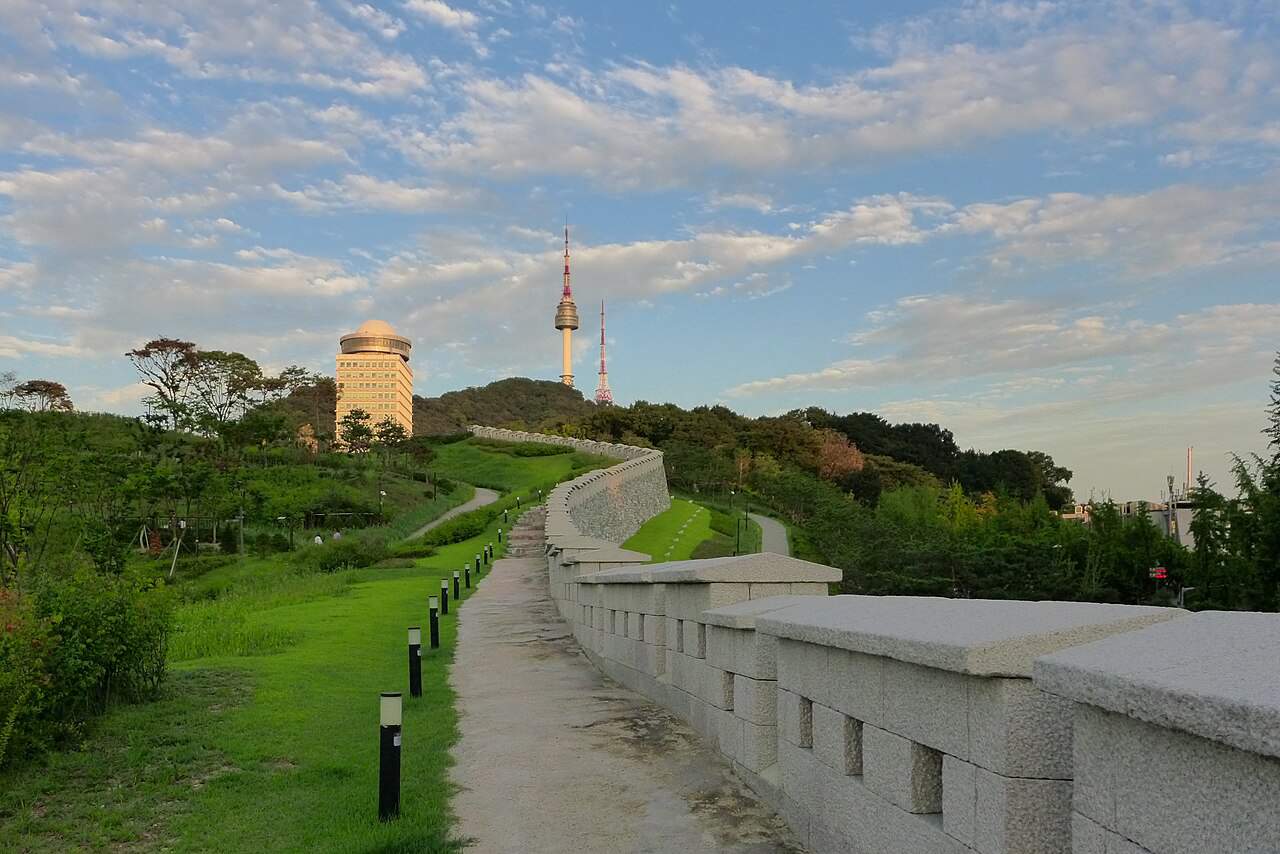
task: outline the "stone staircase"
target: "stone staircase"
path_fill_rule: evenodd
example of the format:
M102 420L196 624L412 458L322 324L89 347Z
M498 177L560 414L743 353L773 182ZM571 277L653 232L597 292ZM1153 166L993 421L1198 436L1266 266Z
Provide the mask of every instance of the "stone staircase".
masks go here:
M529 509L520 516L510 533L507 549L505 556L511 558L520 558L543 557L545 553L545 545L544 528L546 516L546 506L538 506Z

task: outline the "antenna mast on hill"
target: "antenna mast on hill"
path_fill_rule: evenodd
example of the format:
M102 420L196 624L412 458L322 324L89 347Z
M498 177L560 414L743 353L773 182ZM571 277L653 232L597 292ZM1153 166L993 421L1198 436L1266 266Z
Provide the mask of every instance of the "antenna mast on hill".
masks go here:
M600 317L600 358L599 383L595 396L596 404L613 405L613 397L609 386L606 362L605 317L604 302L602 299Z

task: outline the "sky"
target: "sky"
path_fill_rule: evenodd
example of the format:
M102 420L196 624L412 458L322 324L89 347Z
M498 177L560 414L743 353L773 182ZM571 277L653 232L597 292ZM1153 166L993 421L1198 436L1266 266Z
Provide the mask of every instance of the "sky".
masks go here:
M387 320L413 340L417 394L432 395L513 375L556 379L561 345L552 324L560 289L562 224L571 223L574 292L584 321L575 341L578 388L594 390L599 302L607 299L610 379L619 402L721 403L751 416L808 406L944 424L962 447L1042 449L1073 471L1076 497L1157 498L1167 473L1183 476L1186 446L1195 446L1196 466L1225 486L1230 452L1259 452L1270 369L1280 338L1280 13L1276 2L765 3L570 3L481 0L99 2L0 0L0 370L65 382L80 409L138 413L143 393L122 353L158 335L248 354L272 370L294 363L331 375L338 337L369 317Z

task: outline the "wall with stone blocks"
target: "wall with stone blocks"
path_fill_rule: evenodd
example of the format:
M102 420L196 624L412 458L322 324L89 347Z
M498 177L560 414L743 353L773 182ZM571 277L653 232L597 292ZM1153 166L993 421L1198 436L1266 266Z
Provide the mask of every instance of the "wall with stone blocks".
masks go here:
M782 816L809 851L848 854L1260 854L1280 849L1280 615L1207 613L1121 605L825 595L839 570L772 554L648 565L648 557L619 548L623 531L666 506L665 479L659 491L657 469L628 472L618 489L654 490L632 505L599 497L609 487L596 480L562 492L545 529L551 594L590 660L604 672L682 717L730 762L739 776ZM495 438L536 442L530 435L487 430ZM629 462L644 462L651 452L633 448Z
M649 519L670 507L662 453L652 449L566 437L472 425L469 432L478 437L513 442L534 442L567 446L577 451L623 460L618 465L592 472L558 485L547 496L547 531L565 536L579 535L600 539L616 544L625 541Z
M1141 854L1280 851L1280 644L1280 616L1223 614L1223 635L1260 619L1245 648L1258 651L1255 664L1244 663L1239 643L1203 670L1238 688L1243 663L1258 694L1271 692L1267 714L1237 698L1196 711L1183 695L1156 704L1148 694L1105 693L1087 665L1101 663L1119 667L1116 685L1133 687L1132 663L1149 658L1152 672L1170 672L1168 659L1146 651L1153 645L1187 652L1206 649L1205 632L1193 630L1210 618L1173 609L1082 603L1049 603L824 595L839 573L830 568L770 554L650 565L619 562L590 573L564 575L565 612L584 651L602 671L674 712L724 755L743 779L785 819L806 847L813 852L992 854ZM1187 683L1186 695L1204 700L1198 684Z

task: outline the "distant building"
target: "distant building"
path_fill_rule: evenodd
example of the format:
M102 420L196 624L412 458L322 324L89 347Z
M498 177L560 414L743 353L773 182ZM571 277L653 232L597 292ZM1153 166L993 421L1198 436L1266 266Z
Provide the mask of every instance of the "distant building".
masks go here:
M359 408L369 414L371 427L390 417L402 426L409 435L413 435L413 373L409 365L411 342L399 334L385 321L369 319L354 332L340 338L340 352L336 359L337 404L336 414L338 425L347 413Z

